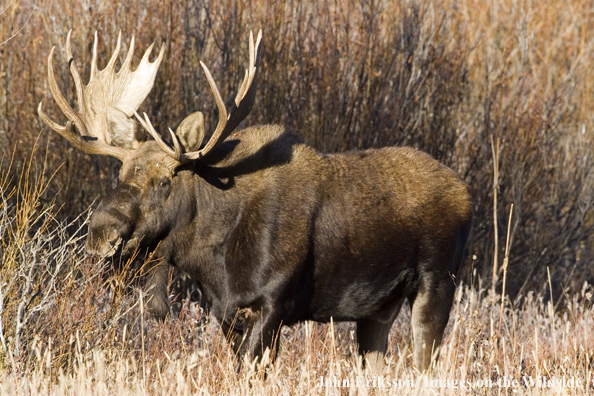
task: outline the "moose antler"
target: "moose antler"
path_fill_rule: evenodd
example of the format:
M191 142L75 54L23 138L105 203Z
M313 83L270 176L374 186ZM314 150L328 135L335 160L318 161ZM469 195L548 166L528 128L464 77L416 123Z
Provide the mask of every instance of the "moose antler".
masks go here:
M164 142L159 134L155 130L145 112L143 119L139 114L135 113L138 120L143 127L169 156L181 163L185 163L204 158L226 139L249 113L254 103L257 85L257 77L259 58L260 43L262 35L261 29L254 45L253 33L250 31L249 48L249 64L233 105L228 114L216 84L209 70L204 63L200 62L206 76L217 105L219 112L219 119L218 124L210 139L204 148L198 151L187 152L183 152L182 148L175 133L169 129L174 148L172 149L168 144Z
M118 36L117 45L106 67L100 72L97 67L97 33L95 33L90 79L88 84L84 87L81 77L73 60L70 41L72 30L67 37L66 49L70 67L70 71L75 84L79 110L75 112L62 95L55 78L53 68L53 56L55 47L51 50L48 60L48 77L50 89L55 100L64 114L69 120L65 126L60 125L49 118L42 109L42 102L39 103L38 112L43 121L51 128L67 139L76 147L88 153L107 155L123 160L129 150L124 148L111 145L112 140L108 132L108 125L107 114L109 107L115 107L131 118L152 88L156 74L164 54L164 46L154 62L148 61L153 48L153 44L148 48L135 71L130 68L134 50L134 38L132 38L127 55L119 71L115 73L115 64L121 48L121 31ZM76 126L78 133L72 127Z

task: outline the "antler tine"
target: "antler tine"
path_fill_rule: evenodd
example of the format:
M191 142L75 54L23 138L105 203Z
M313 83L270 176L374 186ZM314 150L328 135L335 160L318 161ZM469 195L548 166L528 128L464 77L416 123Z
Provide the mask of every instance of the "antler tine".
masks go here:
M113 72L114 67L115 69L115 64L119 55L121 47L121 29L118 34L118 37L116 47L107 65L104 69L103 72Z
M132 37L129 45L129 49L125 59L120 69L121 70L123 70L130 67L132 61L135 43L135 39L133 35Z
M251 70L246 69L245 77L240 88L235 100L236 106L239 106L240 102L245 96L250 86L255 75L256 61L256 47L259 51L260 40L261 41L262 32L260 29L256 44L254 46L253 34L250 30L249 52L250 60L249 66L253 66Z
M226 123L228 118L226 109L222 98L215 82L209 70L205 64L201 60L199 65L201 65L205 73L208 82L216 102L219 112L219 119L216 130L213 134L213 137L220 133L224 127Z
M97 60L97 54L98 38L97 31L95 31L94 36L93 50L91 63L90 76L89 80L91 81L95 78L93 77L98 73Z
M151 43L147 50L145 52L141 60L141 63L150 61L149 60L150 54L151 54L154 47L154 43Z
M90 83L99 72L97 64L97 58L98 36L96 31L94 37L93 51L91 65L91 72L89 82ZM118 34L118 40L117 38L116 48L113 53L106 67L101 71L103 72L108 71L112 71L115 66L121 47L121 29Z
M67 122L66 126L59 125L50 118L47 115L42 109L42 102L40 102L38 106L38 114L47 125L69 141L75 147L89 154L107 155L117 158L122 161L125 157L126 153L123 149L113 146L109 146L100 141L95 138L90 138L87 141L73 130L73 122L69 121Z
M67 133L67 127L59 124L54 121L42 110L42 106L43 102L41 100L38 106L38 113L44 122L54 130L61 134ZM53 68L52 64L53 54L55 47L53 47L48 58L48 75L50 83L50 89L53 93L53 85L55 85L55 79L53 73ZM58 88L58 95L54 95L58 104L61 108L59 100L61 99L66 102ZM70 34L69 32L67 43L67 51L69 58L71 53L70 48ZM66 104L67 108L70 108L70 106ZM76 77L75 82L76 84ZM78 85L77 90L78 92Z
M74 123L80 132L84 135L88 135L87 129L83 122L75 111L71 107L66 100L62 94L57 84L54 73L53 68L53 58L55 47L53 47L49 54L48 61L48 78L49 82L50 90L56 102L66 117Z
M171 128L168 128L174 146L175 154L176 152L176 157L178 161L182 158L183 155L181 146L174 132Z
M56 131L61 134L65 132L66 132L67 128L66 126L61 125L57 123L47 116L47 115L42 109L43 102L41 100L38 106L38 113L44 122L52 129Z
M253 39L253 33L250 31L249 48L249 64L243 81L240 87L233 106L228 114L215 82L207 67L201 61L200 63L203 68L219 110L219 121L216 129L212 136L204 148L198 151L182 154L181 162L186 162L202 158L224 141L239 124L249 113L254 103L257 83L257 75L259 60L260 43L262 35L262 31L260 29L255 45Z
M165 153L176 161L180 161L182 155L181 151L181 147L174 133L169 128L169 131L173 139L174 149L173 149L166 143L165 143L160 135L154 128L147 114L143 112L144 120L135 110L134 112L135 116L141 125L153 138L157 142L160 147Z
M138 109L138 105L143 101L150 91L153 85L157 70L164 56L165 50L165 46L161 46L160 51L156 59L152 63L149 59L152 53L154 47L154 43L150 45L144 54L135 71L131 71L131 64L133 56L134 46L134 38L132 38L128 52L124 61L118 72L115 75L114 85L118 88L119 98L115 101L113 105L121 110L131 118L134 114L134 110ZM105 70L100 73L105 73Z
M67 35L66 49L68 60L70 67L71 74L75 83L77 99L79 107L79 113L84 108L84 104L83 85L82 80L75 63L74 64L73 56L71 48L71 38L72 28Z

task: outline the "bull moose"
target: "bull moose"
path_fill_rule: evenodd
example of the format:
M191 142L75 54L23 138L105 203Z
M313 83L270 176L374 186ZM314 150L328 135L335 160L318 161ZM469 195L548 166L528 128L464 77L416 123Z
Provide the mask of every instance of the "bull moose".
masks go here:
M134 39L118 72L114 70L121 46L121 33L111 59L101 72L97 67L96 34L89 83L84 85L72 55L69 32L66 48L70 72L74 81L79 108L76 112L60 92L53 70L53 48L48 57L49 90L69 122L62 126L47 117L39 103L38 114L47 125L86 153L112 156L122 161L118 185L98 206L90 218L86 248L92 253L125 259L141 249L160 259L147 275L150 313L163 319L170 311L167 290L170 265L186 271L195 279L240 361L245 354L258 359L267 348L276 351L280 327L302 321L356 321L359 353L376 363L382 360L387 348L388 334L405 298L411 305L415 367L427 370L439 347L455 293L455 275L461 265L470 227L471 205L467 185L450 169L424 153L408 147L392 147L334 154L322 154L305 144L297 135L277 125L253 126L237 132L233 131L249 113L255 100L261 36L261 30L255 42L250 32L248 69L229 112L207 67L200 62L219 110L218 125L205 145L204 115L197 111L184 119L167 142L154 128L146 113L142 117L136 112L152 88L163 54L163 48L154 61L149 60L153 46L149 47L134 72L131 68Z

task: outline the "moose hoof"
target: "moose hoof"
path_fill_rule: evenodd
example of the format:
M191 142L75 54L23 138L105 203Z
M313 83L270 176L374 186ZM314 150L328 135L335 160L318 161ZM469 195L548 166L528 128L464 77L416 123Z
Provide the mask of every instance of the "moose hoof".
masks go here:
M153 295L148 302L147 307L148 305L148 310L151 315L157 319L161 320L165 320L170 311L170 306L167 298L159 295Z

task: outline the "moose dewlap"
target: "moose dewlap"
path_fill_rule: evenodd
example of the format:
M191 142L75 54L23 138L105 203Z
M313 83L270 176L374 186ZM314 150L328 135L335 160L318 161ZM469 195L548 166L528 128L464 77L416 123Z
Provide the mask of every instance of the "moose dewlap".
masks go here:
M296 135L276 125L259 126L232 133L250 111L255 101L261 31L255 42L251 33L247 73L231 108L228 112L209 70L202 65L219 110L219 124L206 144L202 113L190 114L170 136L171 144L164 141L146 116L140 117L136 111L151 90L164 51L150 63L150 46L134 72L131 68L134 40L118 73L114 70L121 39L105 69L98 72L95 45L89 83L84 85L72 56L69 33L66 50L80 108L76 112L62 95L54 77L51 52L48 61L49 87L58 105L69 120L65 127L56 123L43 112L41 102L38 111L45 123L86 153L110 155L122 161L119 186L98 205L90 220L87 248L91 252L124 260L139 250L160 259L147 275L150 311L162 319L170 311L167 293L169 266L177 266L195 279L238 356L260 357L266 348L277 348L279 327L302 321L356 321L359 352L378 362L386 351L389 331L405 298L411 304L415 365L422 370L427 369L441 342L455 291L454 277L461 263L470 225L471 207L467 185L450 169L418 150L392 147L333 155L320 154L302 142Z

